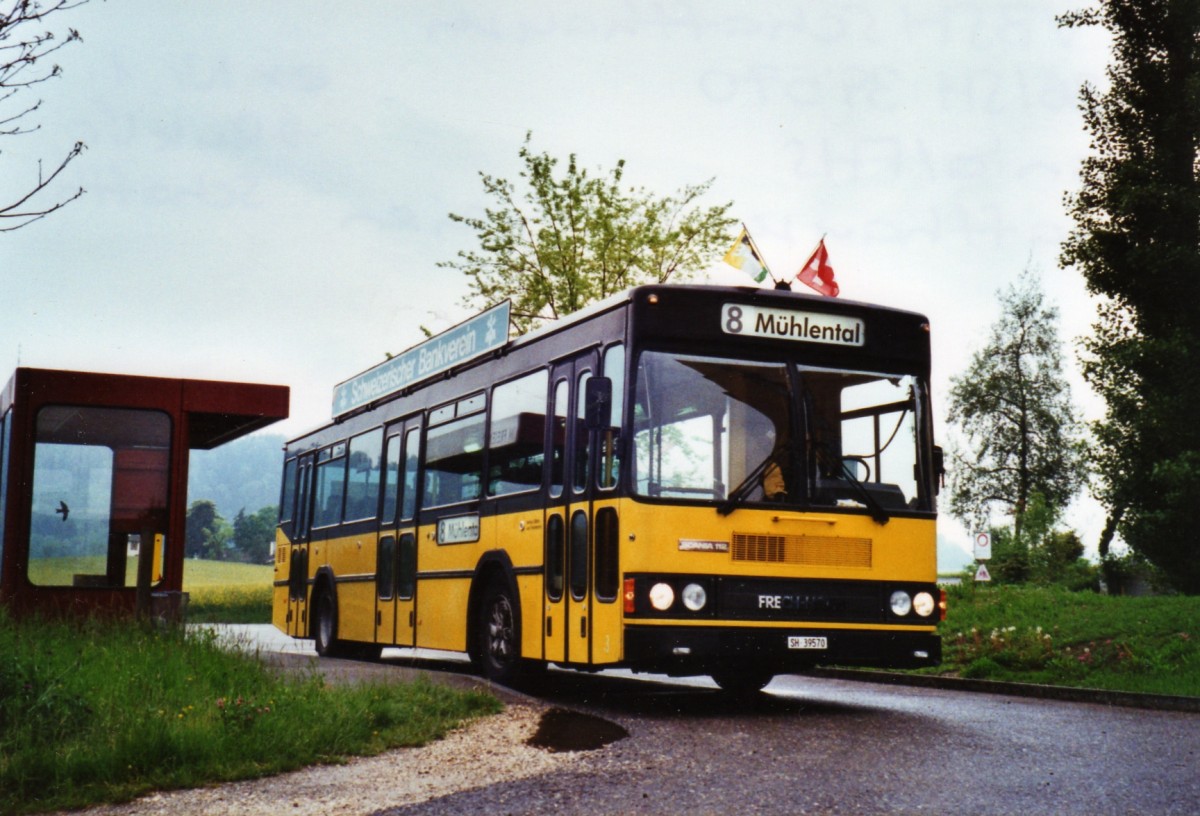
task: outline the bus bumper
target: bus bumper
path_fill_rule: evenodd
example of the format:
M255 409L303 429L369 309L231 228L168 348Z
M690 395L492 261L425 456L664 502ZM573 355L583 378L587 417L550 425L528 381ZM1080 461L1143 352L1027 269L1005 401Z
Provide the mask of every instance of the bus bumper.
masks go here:
M708 674L711 669L741 664L768 668L778 673L807 670L817 665L836 665L899 669L921 668L937 665L941 659L941 639L935 632L823 629L791 629L728 627L636 626L628 625L625 634L625 663L635 670L677 675Z

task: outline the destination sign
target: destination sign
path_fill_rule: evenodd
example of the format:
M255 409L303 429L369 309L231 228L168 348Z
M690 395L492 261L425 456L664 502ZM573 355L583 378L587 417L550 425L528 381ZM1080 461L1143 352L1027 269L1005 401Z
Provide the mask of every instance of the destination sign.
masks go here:
M849 346L863 346L865 329L863 320L841 315L780 309L766 309L744 304L727 303L722 306L721 329L727 334Z
M504 302L335 386L333 393L332 415L336 418L379 399L393 394L418 382L504 345L508 338L510 301Z
M440 519L437 524L437 541L438 545L477 542L480 537L480 519L478 514L459 516Z

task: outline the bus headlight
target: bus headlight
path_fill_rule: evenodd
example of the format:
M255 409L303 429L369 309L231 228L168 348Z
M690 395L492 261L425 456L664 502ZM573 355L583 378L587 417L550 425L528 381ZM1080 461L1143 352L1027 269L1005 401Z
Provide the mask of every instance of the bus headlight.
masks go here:
M935 602L933 596L928 592L923 591L916 594L913 599L913 609L920 617L929 617L933 612L935 608Z
M912 600L907 592L897 590L891 594L889 603L892 613L898 617L906 616L912 609Z
M704 608L707 602L707 593L703 586L697 583L689 583L684 588L681 595L684 606L689 610L693 612L698 612Z
M653 585L649 592L649 596L650 602L653 608L659 611L666 611L673 605L675 598L675 592L668 583L659 582Z

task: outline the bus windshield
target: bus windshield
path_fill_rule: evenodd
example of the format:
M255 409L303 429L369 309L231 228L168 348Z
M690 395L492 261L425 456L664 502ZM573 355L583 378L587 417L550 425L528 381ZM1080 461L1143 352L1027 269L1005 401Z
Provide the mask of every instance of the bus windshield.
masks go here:
M861 509L884 522L889 512L932 510L932 502L919 476L920 447L931 443L921 438L925 386L916 375L885 374L653 351L642 352L636 369L634 484L636 493L646 497L704 500L721 503L722 513L742 504L779 503Z

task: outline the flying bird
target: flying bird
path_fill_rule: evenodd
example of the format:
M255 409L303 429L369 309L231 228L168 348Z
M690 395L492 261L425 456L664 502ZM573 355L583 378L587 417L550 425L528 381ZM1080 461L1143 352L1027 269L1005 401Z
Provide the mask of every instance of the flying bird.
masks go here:
M68 519L69 513L69 508L65 501L60 501L59 508L54 512L61 515L64 522Z

